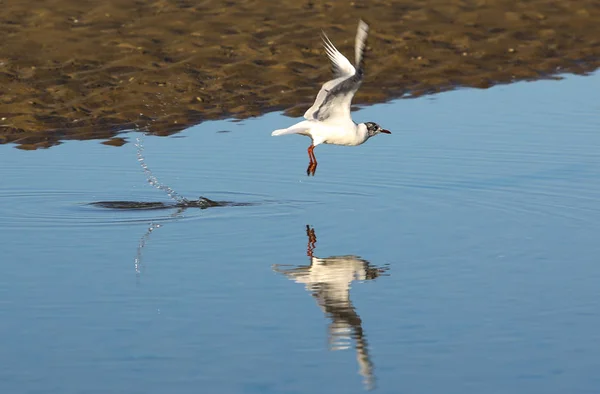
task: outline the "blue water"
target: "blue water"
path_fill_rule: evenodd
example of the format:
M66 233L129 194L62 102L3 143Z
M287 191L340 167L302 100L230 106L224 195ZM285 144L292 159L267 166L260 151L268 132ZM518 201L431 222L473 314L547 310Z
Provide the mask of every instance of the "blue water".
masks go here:
M271 137L269 132L297 121L275 113L242 122L207 122L172 137L143 136L145 161L159 179L185 197L253 203L249 206L155 210L112 210L88 204L113 200L169 202L168 195L148 185L136 157L135 132L125 136L131 143L118 148L101 145L98 141L68 142L48 150L24 151L0 145L0 393L359 393L371 389L379 393L597 393L600 386L600 301L598 287L600 279L600 132L600 74L474 90L469 89L368 107L354 113L356 121L376 121L394 134L377 136L360 147L319 146L315 151L320 164L315 177L306 177L308 138L297 136ZM309 243L306 226L314 230L314 251Z

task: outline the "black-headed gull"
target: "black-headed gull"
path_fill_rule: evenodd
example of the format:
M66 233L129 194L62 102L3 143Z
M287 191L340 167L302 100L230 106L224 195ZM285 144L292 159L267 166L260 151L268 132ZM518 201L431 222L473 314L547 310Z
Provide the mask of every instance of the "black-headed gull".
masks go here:
M352 99L361 84L364 75L363 64L363 53L368 32L368 25L360 19L355 42L355 66L342 54L335 48L323 31L323 40L326 53L332 63L332 68L335 78L323 84L313 104L304 115L305 120L287 128L273 131L271 136L277 136L291 134L298 134L308 136L312 139L312 144L308 147L309 163L307 175L314 175L317 165L314 149L318 144L330 144L350 146L361 145L371 137L380 133L391 134L391 132L380 127L377 123L371 122L357 124L351 119L350 108Z

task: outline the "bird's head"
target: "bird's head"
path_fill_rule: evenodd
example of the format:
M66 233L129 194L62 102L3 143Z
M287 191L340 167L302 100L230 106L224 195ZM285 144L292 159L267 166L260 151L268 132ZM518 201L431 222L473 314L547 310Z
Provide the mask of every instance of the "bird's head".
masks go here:
M375 135L382 133L386 134L390 134L392 133L388 130L384 129L377 124L378 123L370 122L366 122L365 124L367 132L368 137L372 137Z

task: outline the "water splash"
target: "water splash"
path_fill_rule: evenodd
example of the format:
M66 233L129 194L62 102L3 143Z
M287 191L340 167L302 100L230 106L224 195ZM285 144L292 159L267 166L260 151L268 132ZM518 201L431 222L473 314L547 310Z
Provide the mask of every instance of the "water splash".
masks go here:
M185 205L189 201L177 193L177 192L167 185L160 182L149 168L145 161L143 154L144 149L141 137L136 137L136 142L135 144L137 151L136 150L137 159L146 175L148 183L152 186L167 193L167 195L179 205ZM138 244L136 255L134 259L134 266L137 278L140 276L142 267L142 251L153 231L161 227L162 224L151 222L145 234L141 238ZM172 217L176 217L180 215L181 211L179 209Z
M169 186L160 182L147 165L143 154L144 148L141 137L136 137L137 159L146 175L148 183L152 186L165 192L173 202L166 203L164 202L130 201L103 201L93 202L88 205L111 209L132 210L147 210L170 209L175 207L180 209L193 208L204 209L214 207L237 206L245 206L256 205L256 203L250 203L226 201L217 201L201 196L196 199L188 199L182 196Z
M165 192L168 196L179 204L187 204L188 200L179 194L169 186L160 182L152 172L149 168L145 161L143 154L144 147L143 146L142 140L140 137L136 137L136 141L135 145L137 149L137 159L140 164L147 178L147 182L152 186L156 188Z
M134 259L134 266L136 275L139 279L143 267L142 254L143 250L147 243L152 233L156 230L162 227L162 224L154 222L150 222L149 226L144 235L140 238L136 252L136 255ZM182 213L185 209L181 208L177 210L177 211L170 215L170 217L175 219L180 218Z
M189 200L179 194L169 186L160 182L149 168L145 161L143 154L144 149L141 137L136 137L137 159L146 175L148 184L164 192L176 203L150 202L124 201L102 201L91 203L93 205L113 209L171 209L176 207L177 211L170 215L171 218L176 219L181 218L183 212L188 208L197 208L204 209L212 207L235 206L255 205L251 203L238 203L227 201L214 201L205 197L200 196L197 200ZM136 274L139 280L143 266L142 261L142 253L152 233L163 225L155 222L150 222L148 228L145 233L140 239L134 260L134 266Z
M138 277L141 273L142 261L142 251L146 244L150 236L154 230L162 226L158 223L151 223L145 234L141 238L138 245L137 250L136 256L134 259L134 265L136 274Z

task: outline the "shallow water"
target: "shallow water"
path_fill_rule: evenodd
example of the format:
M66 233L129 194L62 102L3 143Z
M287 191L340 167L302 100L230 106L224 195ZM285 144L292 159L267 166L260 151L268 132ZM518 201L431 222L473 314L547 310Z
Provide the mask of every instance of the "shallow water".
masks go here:
M376 121L395 134L378 136L359 148L320 146L315 151L320 164L315 178L306 176L308 138L297 136L270 138L270 131L295 122L275 113L245 122L207 122L171 138L144 136L144 157L155 175L187 199L206 198L250 205L180 209L109 209L89 204L101 201L173 202L163 192L147 185L132 142L118 149L93 142L69 142L49 150L29 152L0 145L0 237L2 241L0 287L0 391L10 393L187 393L198 392L253 393L360 392L370 388L382 393L463 393L467 392L592 393L600 386L599 282L600 162L599 104L600 74L587 77L569 76L564 80L514 84L486 90L463 90L365 108L354 113L357 121ZM139 133L126 136L133 142Z

